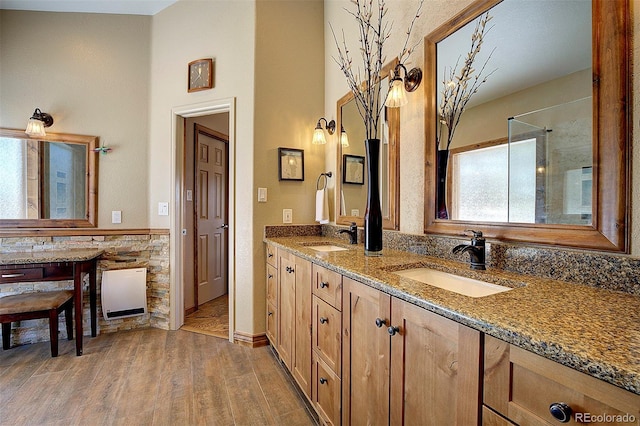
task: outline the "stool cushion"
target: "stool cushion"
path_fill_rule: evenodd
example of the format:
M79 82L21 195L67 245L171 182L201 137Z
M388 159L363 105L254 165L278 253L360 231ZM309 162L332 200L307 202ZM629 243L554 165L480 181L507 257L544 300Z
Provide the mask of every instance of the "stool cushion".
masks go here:
M34 293L27 293L0 297L0 315L21 313L57 309L73 297L74 293L72 290L61 290L59 291L50 291Z

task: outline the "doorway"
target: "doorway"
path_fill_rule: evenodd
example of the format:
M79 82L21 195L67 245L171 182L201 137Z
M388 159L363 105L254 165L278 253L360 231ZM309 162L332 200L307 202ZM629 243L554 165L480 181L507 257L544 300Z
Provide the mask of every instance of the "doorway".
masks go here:
M228 130L228 206L233 206L235 202L235 99L228 98L172 108L172 180L171 185L175 188L170 231L170 261L173 267L170 272L170 329L177 330L184 324L186 308L195 304L189 301L194 288L193 281L194 273L193 266L193 225L188 223L193 219L193 207L188 199L193 198L193 184L187 181L190 175L185 171L191 162L185 162L187 143L186 135L189 131L187 120L197 118L217 117L226 122ZM228 276L228 339L233 342L235 298L235 233L235 215L231 207L229 211L227 234L229 256L226 261ZM192 191L189 195L188 190Z

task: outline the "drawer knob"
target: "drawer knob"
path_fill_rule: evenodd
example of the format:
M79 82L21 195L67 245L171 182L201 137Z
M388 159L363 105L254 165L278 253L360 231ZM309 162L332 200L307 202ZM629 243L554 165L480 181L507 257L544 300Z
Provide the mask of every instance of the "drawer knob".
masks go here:
M268 253L268 257L271 258L273 257L273 253Z
M387 330L390 335L393 336L400 331L399 328L399 327L390 326Z
M321 288L326 288L330 285L329 284L328 282L322 282L321 280L320 287Z
M322 377L319 380L320 384L325 384L327 383L327 379L326 379Z
M378 328L380 328L386 325L386 320L384 320L380 318L376 318L375 323Z
M328 319L324 317L320 317L319 320L320 323L323 324L327 323L328 321Z
M268 279L272 279L273 278L273 274L268 274Z
M557 403L552 403L549 408L551 415L557 420L562 423L566 423L570 421L571 417L572 411L571 407L564 403L561 402Z

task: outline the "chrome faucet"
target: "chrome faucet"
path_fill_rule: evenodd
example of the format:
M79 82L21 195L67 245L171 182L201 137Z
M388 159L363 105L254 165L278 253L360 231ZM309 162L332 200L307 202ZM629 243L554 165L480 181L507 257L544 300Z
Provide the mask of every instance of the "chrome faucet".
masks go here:
M470 268L477 270L485 270L485 240L482 235L483 232L471 230L465 230L465 232L472 232L473 234L470 245L462 244L454 247L452 251L455 254L468 252L470 256Z
M357 226L355 222L352 222L349 228L349 230L344 229L339 231L338 233L340 234L345 233L349 234L350 242L350 244L357 244L358 231Z

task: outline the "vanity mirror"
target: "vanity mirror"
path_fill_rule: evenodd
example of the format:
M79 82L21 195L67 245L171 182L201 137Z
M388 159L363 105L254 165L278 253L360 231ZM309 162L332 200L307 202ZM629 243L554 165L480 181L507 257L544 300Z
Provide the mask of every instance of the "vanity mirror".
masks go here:
M543 9L533 2L484 0L475 2L425 38L425 233L462 235L466 229L480 229L489 238L623 252L628 252L630 112L630 74L629 1L547 1ZM451 147L446 182L446 215L439 214L436 172L439 93L443 83L443 66L451 66L469 50L471 30L464 27L488 11L493 18L483 48L488 52L495 48L486 68L495 71L474 97L462 117ZM461 48L455 48L458 36L465 41ZM536 51L536 43L543 43L540 51ZM502 161L494 155L501 150ZM532 3L532 10L526 10L527 3ZM515 163L516 155L524 163Z
M96 227L97 186L97 163L95 151L99 137L68 134L47 133L43 138L31 139L21 130L0 128L0 162L3 166L0 172L0 228L39 228Z
M337 159L338 177L336 181L336 224L349 224L354 222L359 226L363 226L366 206L367 182L367 176L358 176L359 170L366 174L366 167L359 167L357 159L365 157L365 130L352 93L351 91L337 101L337 128L347 134L348 145L343 145L344 138L338 136ZM399 108L385 108L381 117L380 134L381 143L380 164L380 193L383 218L383 229L399 230L399 159L400 113ZM380 95L383 103L387 96L389 85L390 74L398 62L395 60L384 66L381 72L383 77Z

